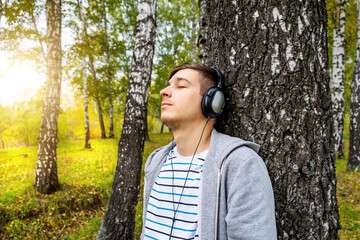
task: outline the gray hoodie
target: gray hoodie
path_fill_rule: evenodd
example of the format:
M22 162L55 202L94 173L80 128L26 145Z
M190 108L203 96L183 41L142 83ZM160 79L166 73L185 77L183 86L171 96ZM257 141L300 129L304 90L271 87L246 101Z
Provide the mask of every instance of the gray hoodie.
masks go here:
M261 158L257 153L259 149L259 145L244 140L219 133L214 129L211 134L211 139L208 153L203 168L199 209L199 239L204 240L208 240L215 239L216 211L218 176L223 160L226 158L222 167L220 195L219 198L218 225L217 232L219 240L234 239L253 240L257 239L266 240L270 240L277 239L276 229L274 199L273 192L270 180L265 164ZM176 144L174 142L155 150L149 157L145 165L145 179L143 209L143 219L145 219L146 212L151 190L169 151ZM144 224L141 239L143 239L144 228Z

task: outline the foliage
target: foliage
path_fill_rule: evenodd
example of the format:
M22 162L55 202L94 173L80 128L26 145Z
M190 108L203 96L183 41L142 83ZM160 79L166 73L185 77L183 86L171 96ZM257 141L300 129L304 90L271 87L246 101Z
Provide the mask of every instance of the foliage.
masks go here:
M109 118L108 84L107 79L106 48L104 30L104 12L102 6L102 1L82 0L84 13L88 28L88 35L89 45L84 43L83 24L79 17L79 0L68 0L63 2L63 75L64 81L71 83L76 94L75 99L80 100L83 93L82 74L82 61L85 53L93 58L99 83L96 90L99 94L104 115L104 123L109 125L105 118ZM191 0L182 0L176 3L166 0L160 0L158 6L157 33L153 81L150 92L148 112L150 116L149 129L157 126L160 115L161 98L158 93L165 86L168 75L174 66L191 60ZM9 54L15 59L29 59L36 62L36 67L45 70L45 51L46 47L45 36L46 32L45 5L45 0L33 0L29 1L9 0L4 7L4 31L0 37L1 49L10 51ZM105 0L110 48L110 65L113 76L111 88L113 93L115 122L115 135L120 136L120 125L125 106L125 100L130 70L130 62L134 40L134 31L136 19L136 1L128 0ZM18 104L19 108L13 109L11 117L17 120L3 121L6 126L12 125L12 129L4 128L0 125L0 147L23 146L37 145L38 129L40 121L42 103L30 108L21 115L21 108L27 104L23 102ZM59 133L59 140L72 139L77 139L82 136L83 126L81 101L76 101L76 105L71 107L72 109L65 108L60 110ZM88 65L86 72L87 76L88 93L90 97L90 109L94 114L96 109L91 109L94 98L95 88ZM98 124L95 117L90 120L91 137L98 137ZM20 129L25 129L26 135L21 134Z
M0 149L24 146L34 146L38 144L38 140L43 102L43 89L40 89L38 93L33 96L29 101L20 101L10 107L8 106L0 106ZM85 134L84 129L84 110L83 101L76 100L67 104L69 105L63 104L60 110L58 128L58 140L61 142L67 140L75 140L84 139ZM95 103L90 103L89 108L90 134L91 138L99 138L101 135ZM116 136L120 136L121 131L123 114L119 105L114 105L117 109L114 113L114 124ZM158 128L157 123L152 120L152 124L150 124L151 129ZM63 93L62 102L65 102L66 94ZM105 121L106 128L108 128L109 121ZM78 96L77 98L83 99Z
M45 41L46 29L46 22L44 21L45 11L45 0L30 0L26 1L16 0L5 1L3 8L3 11L5 19L5 23L2 27L2 31L0 35L0 49L11 52L12 59L21 60L27 59L32 61L35 63L35 67L41 72L45 72L45 49L46 45Z
M74 36L73 42L65 47L65 59L64 70L66 79L71 82L80 95L82 94L83 86L81 63L84 57L84 53L94 60L96 74L99 84L96 90L93 81L88 65L87 76L88 91L90 97L94 98L97 90L99 94L105 114L109 112L107 72L106 54L106 47L104 25L104 13L102 5L102 1L89 0L84 2L83 7L84 18L87 24L87 37L83 32L83 23L79 16L79 8L78 1L68 1L68 7L64 21L67 28ZM108 34L110 49L110 67L113 78L113 82L111 86L114 102L114 108L123 113L130 66L130 53L128 49L132 48L134 41L132 37L133 33L136 15L135 5L133 1L126 0L120 1L106 0L106 12L108 24Z
M0 146L3 150L5 147L5 142L7 137L5 132L11 127L13 121L14 121L12 113L12 108L10 107L4 107L0 105L0 112L2 113L0 116L0 141L1 145Z
M159 96L160 90L164 88L168 79L168 77L171 71L175 66L183 63L192 61L191 30L191 0L182 0L175 3L167 0L158 1L157 20L157 31L155 51L155 62L153 68L155 79L151 86L149 100L149 114L155 118L160 118L160 114L161 96Z
M41 89L28 101L22 100L16 103L12 106L4 107L0 105L0 109L1 113L0 118L0 136L1 148L5 148L19 146L28 146L37 144L38 140L37 140L39 133L42 106L43 104L43 89Z
M102 1L84 0L84 12L88 26L88 33L89 47L83 42L82 23L79 19L78 0L63 1L63 20L64 26L62 30L63 40L63 74L64 80L72 83L79 96L82 95L82 74L81 63L84 51L87 55L91 55L94 59L97 77L100 83L96 89L99 93L105 115L109 118L109 110L107 72L105 39L104 30L104 12L102 6ZM10 0L5 2L3 6L2 29L0 33L0 50L5 50L14 62L18 62L22 59L32 60L36 67L44 73L46 68L45 60L46 38L45 0L34 0L28 1ZM130 69L130 58L133 53L129 50L133 47L134 41L133 33L136 19L136 2L131 0L105 0L106 7L110 48L110 66L113 77L111 86L114 103L115 115L122 115L125 107L125 99ZM94 98L95 89L91 74L87 70L89 99ZM37 144L35 128L27 128L33 134L27 144ZM71 126L66 123L71 120L59 121L61 130ZM60 140L68 137L68 133L59 131ZM4 138L3 130L1 125L0 140ZM24 126L29 125L25 119L19 118L18 121L25 121ZM9 138L15 138L8 129ZM35 120L30 124L39 125ZM99 125L96 124L89 127L93 128ZM37 113L31 112L35 115L42 115ZM24 139L17 139L22 143Z

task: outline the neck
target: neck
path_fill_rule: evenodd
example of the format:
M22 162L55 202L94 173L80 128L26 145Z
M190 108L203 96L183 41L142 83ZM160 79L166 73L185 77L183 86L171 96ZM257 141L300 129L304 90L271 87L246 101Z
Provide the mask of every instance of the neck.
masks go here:
M214 124L213 120L209 120L208 124L207 124L200 142L199 141L207 119L200 124L184 126L173 131L174 139L176 141L177 149L178 153L183 156L193 156L197 145L200 144L195 154L202 152L209 149L210 142L211 136L211 132L213 128L213 124Z

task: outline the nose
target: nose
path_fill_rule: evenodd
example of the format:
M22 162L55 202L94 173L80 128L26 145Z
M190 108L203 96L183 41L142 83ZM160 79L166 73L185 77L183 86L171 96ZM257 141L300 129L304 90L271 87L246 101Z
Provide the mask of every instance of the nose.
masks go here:
M171 93L170 86L168 86L166 87L160 91L160 95L163 97L167 96L168 97L172 96L171 95Z

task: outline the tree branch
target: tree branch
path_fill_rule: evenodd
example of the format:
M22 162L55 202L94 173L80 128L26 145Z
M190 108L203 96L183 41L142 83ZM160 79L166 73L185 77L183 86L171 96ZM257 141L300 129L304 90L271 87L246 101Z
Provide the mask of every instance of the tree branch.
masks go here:
M32 11L30 13L31 21L35 30L37 39L41 47L41 51L44 59L45 64L46 64L45 59L46 61L46 56L43 44L43 41L42 41L40 33L38 29L34 15Z

